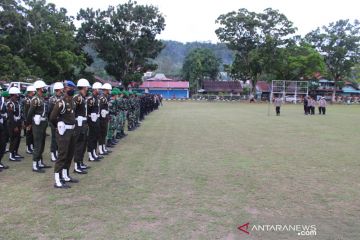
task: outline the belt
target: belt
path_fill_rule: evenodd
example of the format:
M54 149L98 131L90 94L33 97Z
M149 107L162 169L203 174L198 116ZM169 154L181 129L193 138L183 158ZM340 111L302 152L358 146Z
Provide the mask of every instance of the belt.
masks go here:
M41 117L40 120L43 121L47 121L47 118L43 117Z
M65 125L65 129L67 130L71 130L75 128L75 125Z

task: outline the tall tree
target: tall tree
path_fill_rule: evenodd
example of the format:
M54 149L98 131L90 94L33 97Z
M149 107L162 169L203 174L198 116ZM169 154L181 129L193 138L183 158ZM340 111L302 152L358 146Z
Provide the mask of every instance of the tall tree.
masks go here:
M273 62L272 71L277 79L286 79L290 80L307 79L313 79L314 75L318 73L322 75L326 74L326 66L324 62L323 57L314 49L308 44L304 43L300 43L300 45L294 44L290 45L287 47L278 49L278 53L275 60Z
M288 20L286 16L278 11L270 8L265 9L263 13L252 12L244 8L225 14L219 16L215 22L221 26L215 31L220 41L226 43L229 48L235 51L235 59L233 64L229 68L230 73L233 77L243 79L251 79L254 86L261 74L270 70L278 53L279 47L285 47L292 42L292 35L296 30L292 22Z
M81 27L78 32L77 39L84 45L90 43L99 54L98 56L104 60L107 64L105 68L108 73L113 76L119 81L121 81L126 88L130 82L140 82L142 77L142 73L148 70L153 70L157 67L150 61L156 57L163 48L163 44L155 37L164 30L165 24L165 20L158 8L151 5L139 5L135 2L130 1L124 4L121 4L115 7L111 6L105 11L89 9L81 9L77 18L82 21Z
M206 79L213 80L217 78L219 72L219 68L221 63L221 60L215 56L215 54L209 49L202 48L198 48L191 51L186 57L183 64L182 73L184 79L189 80L190 84L190 87L193 92L197 91L202 85L202 81Z
M68 16L65 8L57 9L54 4L47 4L45 0L23 0L17 1L7 0L2 6L0 13L0 27L1 33L0 44L9 47L10 51L9 53L21 60L25 63L30 72L27 77L42 78L49 82L76 77L76 71L80 71L85 68L86 58L79 45L75 40L75 27L73 23L73 18Z
M331 76L335 82L335 86L340 86L342 81L351 74L352 67L359 62L360 54L360 25L358 20L356 20L352 23L348 20L338 20L338 21L331 23L327 26L324 26L313 31L307 34L305 38L324 58L325 63ZM336 88L334 88L332 100L335 101Z

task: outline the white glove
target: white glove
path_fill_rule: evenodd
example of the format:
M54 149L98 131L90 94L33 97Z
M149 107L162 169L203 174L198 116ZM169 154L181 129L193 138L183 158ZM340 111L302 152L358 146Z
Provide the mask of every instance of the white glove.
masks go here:
M101 114L102 118L106 118L107 114L108 114L107 110L103 109L102 111L101 109Z
M41 116L39 115L35 115L33 119L35 124L36 125L40 125L41 120Z
M60 135L64 135L64 134L66 130L65 123L61 121L62 122L58 122L57 124L57 128Z
M81 127L83 123L83 117L79 116L77 119L78 126Z
M91 115L91 120L94 122L96 122L98 117L96 113L91 113L90 117Z

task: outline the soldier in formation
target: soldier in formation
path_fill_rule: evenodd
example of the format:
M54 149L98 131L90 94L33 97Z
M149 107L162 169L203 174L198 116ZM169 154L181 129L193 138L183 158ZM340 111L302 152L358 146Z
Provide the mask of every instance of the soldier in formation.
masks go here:
M50 146L51 160L55 162L54 171L54 187L63 189L71 187L69 183L76 183L80 181L70 176L70 167L74 160L74 174L87 174L90 167L84 163L85 153L88 152L88 160L92 162L99 161L111 152L108 148L116 145L120 139L126 136L125 125L131 132L140 126L140 120L144 119L146 115L157 108L159 103L157 95L144 94L112 88L110 84L97 82L91 86L88 80L80 79L76 84L71 81L57 82L53 85L54 93L47 101L46 97L49 87L42 81L36 81L33 85L28 87L25 98L19 102L20 90L15 87L10 88L8 92L3 92L0 102L0 171L9 167L1 162L6 151L6 143L10 142L9 153L9 161L21 161L22 157L18 152L21 138L20 134L23 128L25 129L26 141L26 152L32 155L32 171L36 173L44 173L46 168L52 168L46 164L43 154L45 147L46 131L49 124L51 131L51 141ZM88 93L91 87L91 94Z

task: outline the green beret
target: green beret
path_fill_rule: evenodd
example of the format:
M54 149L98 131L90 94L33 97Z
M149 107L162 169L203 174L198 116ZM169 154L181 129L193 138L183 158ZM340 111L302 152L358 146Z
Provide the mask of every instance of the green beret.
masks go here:
M111 91L111 95L117 95L118 94L116 90L117 89L112 89Z
M3 91L2 93L2 97L9 97L10 96L8 91Z

